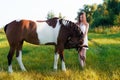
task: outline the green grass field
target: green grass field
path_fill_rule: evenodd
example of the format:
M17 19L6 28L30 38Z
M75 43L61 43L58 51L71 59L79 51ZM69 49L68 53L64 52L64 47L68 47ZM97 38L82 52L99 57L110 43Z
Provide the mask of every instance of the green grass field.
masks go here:
M14 72L11 74L10 75L7 71L8 64L7 66L7 56L9 48L9 46L5 35L3 31L4 30L0 30L0 80L120 80L120 32L119 32L112 34L107 34L89 33L89 51L88 49L87 54L86 67L83 69L81 68L79 64L77 51L73 49L67 50L64 51L64 53L67 70L68 71L64 72L61 69L61 62L59 59L58 70L59 71L54 71L53 68L54 46L43 46L45 45L39 46L33 45L28 43L24 43L23 50L23 62L27 70L27 72L22 72L20 69L15 56L14 56L12 64L13 64L13 68Z

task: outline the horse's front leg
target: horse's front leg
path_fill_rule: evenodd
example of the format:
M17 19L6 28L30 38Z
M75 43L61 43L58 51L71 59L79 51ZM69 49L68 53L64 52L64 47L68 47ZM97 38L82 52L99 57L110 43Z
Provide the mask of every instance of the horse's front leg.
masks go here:
M57 70L58 66L57 68L59 56L58 52L55 52L54 57L54 70Z
M65 65L63 52L64 50L64 44L58 44L55 48L54 63L54 69L57 70L57 66L59 57L59 55L62 62L62 70L65 71L66 71L66 66Z
M60 57L62 64L62 70L65 71L66 71L66 69L64 57L64 44L59 44L58 49L57 49L60 56Z
M62 62L62 70L65 71L66 71L65 61L64 58L64 54L63 53L65 52L61 51L58 53L60 54L60 58Z

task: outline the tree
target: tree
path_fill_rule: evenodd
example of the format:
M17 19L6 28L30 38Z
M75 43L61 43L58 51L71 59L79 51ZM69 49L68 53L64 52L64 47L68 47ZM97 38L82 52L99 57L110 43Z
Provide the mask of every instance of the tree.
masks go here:
M47 19L50 19L56 16L54 14L53 12L54 11L49 11L47 15Z
M120 0L104 0L103 4L95 5L97 4L89 5L84 5L84 8L83 9L79 9L78 15L79 15L81 11L85 11L86 13L87 21L89 22L90 26L94 28L94 27L103 26L109 26L116 25L120 26ZM78 16L77 17L78 19Z
M116 15L114 21L114 25L116 25L120 26L120 14L118 15Z
M112 13L110 14L119 15L120 11L120 0L109 0L105 2L107 2L107 6L108 10Z
M64 15L63 17L61 13L60 12L58 17L62 19L66 18L65 17Z
M107 2L108 6L107 4L108 11L110 12L110 16L113 18L111 18L114 25L120 25L120 21L119 23L120 19L120 0L108 0Z
M97 10L96 8L96 12L95 10L94 13L92 17L93 17L93 20L92 27L102 26L107 25L111 25L112 23L111 18L110 20L111 17L109 15L109 11L107 9L107 4L105 3L98 5Z
M89 22L90 26L94 27L103 26L107 26L112 25L110 26L115 25L120 25L120 21L119 23L120 19L120 0L104 0L103 4L95 5L97 4L89 5L84 5L84 8L79 10L78 14L78 16L81 11L85 11L86 13L87 21Z

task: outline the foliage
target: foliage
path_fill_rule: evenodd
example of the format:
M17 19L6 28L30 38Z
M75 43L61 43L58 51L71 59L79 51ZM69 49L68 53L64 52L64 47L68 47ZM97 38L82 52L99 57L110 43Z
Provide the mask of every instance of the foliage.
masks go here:
M31 44L25 43L23 47L23 62L25 65L27 69L27 72L23 72L21 71L17 62L14 55L13 62L13 67L14 73L11 74L7 73L7 54L9 49L9 45L3 31L1 31L0 36L0 80L102 80L120 80L120 58L119 60L120 52L119 53L120 45L120 33L108 34L89 33L89 50L87 51L87 55L86 66L83 70L79 65L78 56L77 51L73 49L67 50L65 50L65 59L67 70L66 72L61 71L61 66L60 62L62 61L59 61L58 67L58 71L53 71L53 67L54 51L54 47L52 46L46 46L42 45L40 46L36 46Z
M89 32L99 33L108 34L115 33L119 33L120 31L120 27L118 26L110 26L112 27L106 26L100 26L98 27L93 28L95 29L90 29Z
M116 25L120 25L120 12L119 15L116 15L114 21L115 26Z
M55 15L53 11L49 11L47 15L47 19L51 19L51 18L55 17Z
M47 19L50 19L55 17L55 15L53 11L49 11L47 15ZM64 19L66 17L61 14L63 13L59 13L58 18L60 18Z
M61 15L63 14L61 13L60 12L58 17L62 19L64 19L66 17Z

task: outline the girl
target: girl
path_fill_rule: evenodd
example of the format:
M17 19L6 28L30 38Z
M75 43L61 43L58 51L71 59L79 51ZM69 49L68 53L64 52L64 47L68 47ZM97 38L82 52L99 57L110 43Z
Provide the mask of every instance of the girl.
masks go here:
M86 55L86 51L88 48L88 35L87 36L88 33L89 25L87 21L86 20L86 16L85 12L81 12L78 17L78 21L77 24L80 28L82 31L84 36L84 40L83 45L86 46L87 46L87 47L83 47L82 49L79 53L79 57L80 63L82 67L82 69L85 65Z

